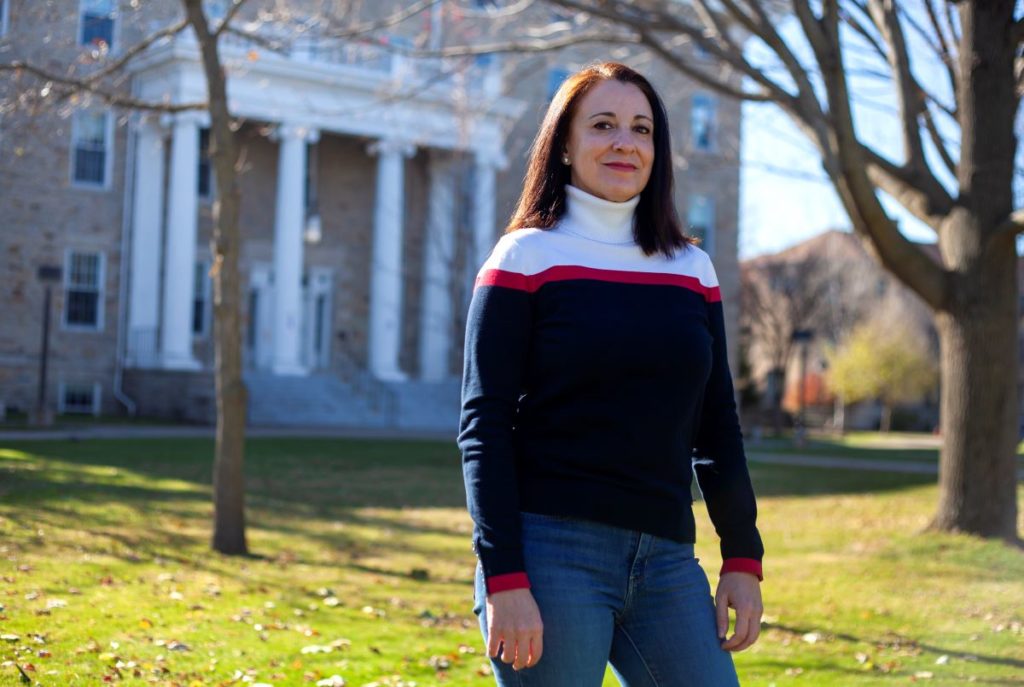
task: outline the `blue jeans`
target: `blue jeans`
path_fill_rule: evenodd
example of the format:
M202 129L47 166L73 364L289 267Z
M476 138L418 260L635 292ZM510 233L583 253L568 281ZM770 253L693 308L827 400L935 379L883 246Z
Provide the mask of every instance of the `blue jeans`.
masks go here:
M721 648L717 635L714 604L707 578L694 555L693 545L594 522L523 512L522 535L526 570L544 627L542 657L535 666L517 671L497 657L490 659L499 687L601 687L608 662L624 687L735 687L739 685L731 655ZM478 615L485 645L488 639L484 579L480 564L476 565L474 614Z

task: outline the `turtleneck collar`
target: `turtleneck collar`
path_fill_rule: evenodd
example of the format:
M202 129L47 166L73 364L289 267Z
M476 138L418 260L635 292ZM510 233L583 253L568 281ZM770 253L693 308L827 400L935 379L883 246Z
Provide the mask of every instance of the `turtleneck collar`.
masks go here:
M565 187L566 193L566 211L561 224L562 230L593 240L605 243L618 244L634 243L633 228L634 211L639 201L639 194L624 202L609 201L590 194L568 183Z

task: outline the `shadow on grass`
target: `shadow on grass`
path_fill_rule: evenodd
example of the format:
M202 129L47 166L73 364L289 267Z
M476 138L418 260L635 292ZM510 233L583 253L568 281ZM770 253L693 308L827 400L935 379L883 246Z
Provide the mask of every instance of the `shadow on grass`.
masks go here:
M312 565L338 565L371 572L361 557L386 555L399 540L402 552L433 559L437 554L435 535L469 541L470 532L408 517L401 509L466 509L461 463L456 447L450 442L261 438L247 440L245 472L248 522L259 530L308 542L331 555L307 561L292 554L290 561ZM212 516L211 477L214 443L208 439L130 440L96 439L76 441L19 441L0 446L0 505L0 513L25 514L25 522L11 521L18 527L74 528L82 534L59 545L71 551L89 551L131 562L159 557L197 568L217 567L219 558L209 558L206 537L196 538L195 531L207 531ZM892 492L933 483L935 478L928 476L753 464L749 470L760 497ZM363 528L392 533L369 542L356 531ZM380 574L407 576L411 571L372 569Z
M460 458L454 442L425 441L304 438L259 438L246 441L245 470L248 494L255 500L266 497L274 500L273 508L287 508L289 503L330 505L339 502L347 507L422 508L460 508L466 506ZM188 438L154 440L124 439L96 439L72 441L10 441L0 447L0 489L7 498L36 500L67 496L65 491L48 490L47 485L74 490L76 498L90 499L89 491L106 498L132 495L130 491L119 491L117 483L105 474L90 474L94 468L114 469L141 478L187 482L207 490L212 481L213 440ZM897 490L935 483L935 476L823 468L794 467L752 463L749 468L759 496L845 494Z
M965 652L950 648L923 643L901 635L890 633L881 638L860 637L846 633L832 633L814 628L790 626L785 624L764 622L761 627L765 630L774 630L794 635L797 639L809 633L818 632L830 638L856 644L868 644L880 649L906 649L932 653L938 656L945 655L967 661L1018 668L1024 668L1024 660L983 654L975 652Z

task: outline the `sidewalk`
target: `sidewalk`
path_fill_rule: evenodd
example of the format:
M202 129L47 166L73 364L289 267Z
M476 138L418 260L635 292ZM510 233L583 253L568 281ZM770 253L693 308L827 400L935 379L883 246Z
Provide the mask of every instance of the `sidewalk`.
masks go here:
M190 425L182 426L169 425L165 426L153 425L138 426L132 425L87 425L80 427L67 427L43 430L0 430L0 441L49 440L186 438L215 438L215 427ZM373 429L322 427L248 427L245 433L248 437L344 438L429 440L450 441L455 444L457 429L446 432L410 429Z
M121 439L195 438L214 438L215 428L200 426L179 426L87 425L82 427L47 430L0 430L0 441L52 440ZM938 475L938 463L923 461L906 461L863 459L833 456L817 456L794 454L762 453L748 446L747 457L749 462L804 467L849 469L911 474ZM246 438L286 437L303 438L343 438L428 440L450 442L454 450L457 431L442 432L407 429L370 429L319 427L304 428L284 427L253 427L246 430ZM1024 468L1018 472L1018 480L1024 482ZM901 442L891 441L886 444L891 448ZM914 442L918 447L922 442Z
M780 465L847 469L914 474L938 475L938 462L878 460L830 456L815 456L792 454L773 454L748 451L747 456L748 462L755 462ZM1017 476L1018 480L1024 482L1024 469L1020 469Z

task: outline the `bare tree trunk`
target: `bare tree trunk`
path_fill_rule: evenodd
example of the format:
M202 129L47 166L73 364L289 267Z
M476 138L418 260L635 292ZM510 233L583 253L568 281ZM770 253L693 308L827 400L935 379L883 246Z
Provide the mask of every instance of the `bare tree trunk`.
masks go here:
M215 227L210 247L214 255L214 309L217 417L215 457L213 477L214 521L211 548L226 554L248 554L245 532L244 445L247 402L247 391L241 373L240 279L238 266L240 239L239 223L240 195L238 176L239 149L227 104L226 81L218 52L218 35L211 34L200 0L182 0L201 49L208 90L212 148L211 154L216 172L217 198L214 208Z
M881 405L882 405L879 431L883 433L888 433L891 431L892 413L892 403L883 400Z
M1013 1L962 2L959 7L962 30L960 114L962 141L959 174L961 197L940 231L940 248L953 277L950 306L937 314L942 360L941 410L943 443L940 465L940 499L933 525L942 530L963 531L1017 541L1016 462L1018 404L1017 313L1017 260L1014 234L995 231L1012 209L1011 184L1016 145L1013 127L1017 106L1013 68L1016 39L1011 31Z
M1018 402L1016 386L1018 362L1016 355L1017 329L1016 314L1011 308L995 306L1014 302L1015 293L1015 254L1010 245L1001 260L988 260L974 297L963 299L959 312L939 315L937 320L940 337L942 369L941 410L943 444L940 462L940 498L933 525L942 530L961 531L1016 540L1016 458Z
M834 402L833 425L838 430L838 434L841 436L845 435L845 403L842 397L837 395Z

